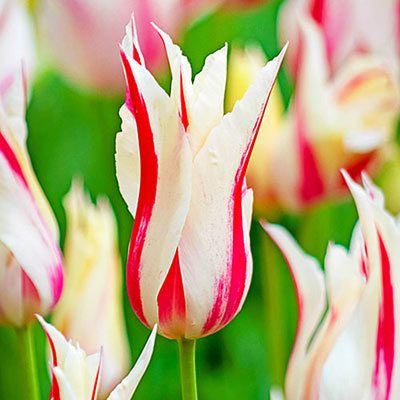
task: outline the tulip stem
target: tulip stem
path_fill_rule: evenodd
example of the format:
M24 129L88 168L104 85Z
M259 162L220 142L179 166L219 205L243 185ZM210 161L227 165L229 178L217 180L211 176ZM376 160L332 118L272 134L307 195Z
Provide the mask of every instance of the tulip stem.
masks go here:
M198 400L197 389L196 371L195 362L195 354L196 340L190 340L181 338L178 342L180 364L182 399L185 400Z
M21 366L21 371L22 381L24 384L25 396L23 398L33 400L40 400L35 356L34 348L33 343L33 334L32 325L25 327L16 329L17 340L20 352Z

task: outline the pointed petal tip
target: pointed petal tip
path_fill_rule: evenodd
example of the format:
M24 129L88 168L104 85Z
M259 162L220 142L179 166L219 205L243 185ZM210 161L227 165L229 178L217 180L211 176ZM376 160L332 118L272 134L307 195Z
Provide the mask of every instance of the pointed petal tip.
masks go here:
M355 191L359 188L361 189L361 188L353 179L347 171L343 167L340 171L354 199L356 195Z
M46 331L47 322L44 319L40 314L36 313L34 315L45 331Z
M361 176L364 187L373 187L375 186L372 180L368 174L365 170L362 170L361 172Z
M269 225L270 225L266 220L262 219L261 220L260 218L259 223L263 229L267 232L268 230Z
M166 39L172 42L170 35L164 31L157 25L153 22L151 22L152 27L155 29L163 41Z
M349 174L346 169L342 168L340 168L340 172L345 180L347 184L349 182L347 181L352 181L352 180Z

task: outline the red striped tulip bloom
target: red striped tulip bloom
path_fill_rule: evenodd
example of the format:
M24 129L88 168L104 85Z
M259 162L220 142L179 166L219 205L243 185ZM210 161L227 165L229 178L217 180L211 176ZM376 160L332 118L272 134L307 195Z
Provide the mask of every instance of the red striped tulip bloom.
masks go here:
M252 193L245 185L245 171L259 128L269 95L277 75L284 53L264 67L241 101L237 102L232 112L223 116L223 110L226 70L226 46L208 57L202 70L192 84L190 63L166 34L159 30L167 52L172 74L171 97L164 92L145 67L132 22L123 41L121 53L127 81L126 103L121 110L122 132L118 134L116 159L117 173L122 194L135 218L129 251L127 270L128 293L135 313L144 324L151 328L157 321L161 335L171 338L197 338L213 333L229 323L241 308L248 290L252 268L249 238L252 204Z
M52 384L49 400L97 400L99 387L101 383L102 357L102 353L95 353L88 356L80 347L78 342L74 345L71 340L68 342L60 332L50 324L45 321L41 316L36 315L45 332L49 342L52 355L52 362L50 366L52 377ZM145 371L150 361L153 351L156 333L156 328L155 326L144 348L135 365L127 376L115 388L107 398L107 400L130 400Z
M123 314L121 263L118 251L117 232L116 222L109 202L104 198L99 198L96 205L92 204L89 196L84 193L82 184L76 180L64 201L67 219L67 229L64 250L65 282L63 293L59 302L53 313L52 321L54 326L61 331L66 338L77 340L85 351L89 353L97 352L102 346L104 363L99 393L101 398L105 398L127 372L129 367L129 348Z
M58 243L58 229L52 212L33 173L26 147L26 127L24 119L25 108L25 98L22 80L15 80L13 85L0 98L0 322L20 327L32 320L35 312L48 313L57 302L61 293L63 282L62 258Z
M298 322L295 342L287 370L285 392L287 400L319 400L360 399L388 400L400 398L400 360L398 353L400 340L398 319L400 303L398 293L399 288L400 232L399 222L384 210L383 195L364 174L364 189L356 183L345 173L346 180L354 198L359 213L359 222L354 231L349 252L341 246L330 244L325 259L325 275L315 259L305 254L286 231L279 226L267 225L266 229L282 251L291 271L295 286L298 305Z

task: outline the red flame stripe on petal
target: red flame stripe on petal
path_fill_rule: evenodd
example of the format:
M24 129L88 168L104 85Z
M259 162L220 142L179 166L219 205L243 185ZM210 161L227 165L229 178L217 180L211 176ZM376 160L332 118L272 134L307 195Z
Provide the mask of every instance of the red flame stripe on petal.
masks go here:
M52 375L52 379L51 388L50 393L49 400L61 400L59 385L54 372L52 368L51 374Z
M174 258L165 280L159 292L157 299L159 314L159 324L162 330L166 329L166 333L168 333L168 324L172 321L174 321L174 325L179 324L178 320L182 322L181 326L176 326L177 329L184 328L186 313L186 304L183 284L178 251L177 249ZM173 332L174 334L183 335L185 332Z
M21 167L14 152L2 133L0 131L0 152L4 157L12 170L16 173L27 188L28 184L24 175Z
M187 131L189 124L188 114L187 109L184 91L183 84L182 68L180 71L180 99L181 105L180 116L185 132Z
M391 266L389 257L385 245L379 232L378 233L381 261L382 297L380 308L376 346L376 361L373 382L376 393L376 400L388 400L390 396L394 359L395 326L394 311L394 299L392 282L391 277Z
M304 114L299 105L297 103L296 108L296 136L299 154L298 154L300 162L300 170L299 195L302 202L308 204L317 199L324 193L324 184L318 169L317 161L311 145L307 138L304 118Z
M102 361L100 356L100 358L99 363L96 375L95 381L91 398L91 400L96 400L97 389L99 384L100 376L101 367Z
M128 293L132 307L138 317L144 324L149 326L143 312L143 307L141 299L140 279L141 267L141 257L148 227L156 197L158 170L158 162L153 135L148 112L145 102L138 86L127 58L124 52L120 52L125 70L127 82L127 88L132 107L131 111L136 121L138 135L138 139L140 158L140 188L137 209L132 231L127 264L127 285Z
M218 285L217 296L212 309L207 318L202 330L203 334L216 329L217 322L221 315L222 300L224 287L228 286L227 299L221 322L217 325L221 328L231 321L238 311L244 292L245 288L248 260L244 240L242 203L244 182L246 172L249 161L261 124L270 95L270 91L262 107L259 115L252 130L252 136L246 149L243 155L235 177L232 195L233 212L232 215L232 251L230 257L230 265L228 265L228 277L223 277Z
M310 6L310 11L311 15L317 24L322 24L323 21L325 1L323 0L313 0Z

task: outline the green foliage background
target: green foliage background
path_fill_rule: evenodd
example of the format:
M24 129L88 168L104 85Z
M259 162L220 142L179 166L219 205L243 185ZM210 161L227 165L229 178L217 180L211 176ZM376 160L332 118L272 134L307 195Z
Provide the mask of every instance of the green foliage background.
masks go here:
M29 130L28 145L34 168L59 222L62 243L65 235L65 215L62 205L62 199L69 189L72 177L81 176L94 199L98 194L105 194L110 198L118 221L120 250L125 265L132 219L119 193L115 175L114 156L115 134L120 130L119 108L123 102L123 97L105 98L81 92L64 81L55 71L48 70L35 81L27 116ZM221 332L198 341L197 362L200 399L267 399L271 384L281 384L295 333L296 319L295 297L289 273L279 253L262 231L255 220L251 231L254 262L254 275L248 299L239 315ZM277 14L281 1L272 1L261 7L246 12L221 10L203 17L186 30L182 43L184 52L192 63L194 74L200 70L206 56L225 44L243 45L249 42L258 42L270 59L279 51L276 32ZM322 260L328 239L347 244L355 218L354 206L350 203L333 206L326 205L301 216L285 216L280 219L296 236L307 251ZM160 400L181 398L176 343L158 336L152 361L134 396L136 400L147 399ZM10 328L0 327L0 399L22 400L19 366L14 333ZM136 360L149 333L134 316L125 290L123 296L127 327L131 346L132 360ZM49 391L44 333L36 325L35 336L41 380L42 399L47 399ZM292 91L285 73L280 73L279 82L287 103ZM170 78L164 76L163 81L167 87Z

